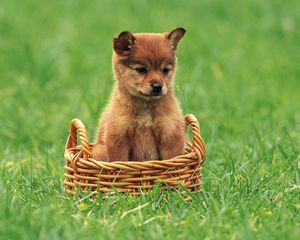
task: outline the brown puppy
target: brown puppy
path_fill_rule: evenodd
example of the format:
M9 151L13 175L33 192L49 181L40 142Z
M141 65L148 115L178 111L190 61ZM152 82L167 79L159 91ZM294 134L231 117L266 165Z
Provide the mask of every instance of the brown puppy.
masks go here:
M93 149L93 158L98 160L107 161L137 161L169 159L176 156L184 153L185 127L179 106L173 92L173 77L175 72L176 62L176 51L178 43L185 33L185 29L181 28L177 28L170 32L161 34L147 33L133 34L126 31L113 38L113 68L116 81L111 99L100 120L97 136L97 142Z

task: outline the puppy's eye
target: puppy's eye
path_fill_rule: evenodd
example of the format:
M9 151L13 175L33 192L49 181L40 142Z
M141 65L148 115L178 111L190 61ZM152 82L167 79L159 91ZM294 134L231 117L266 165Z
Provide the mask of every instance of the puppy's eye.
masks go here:
M138 67L140 68L135 68L135 69L138 73L143 74L147 73L147 68L143 67Z
M164 73L162 74L168 75L168 74L170 70L169 68L163 68L162 72Z

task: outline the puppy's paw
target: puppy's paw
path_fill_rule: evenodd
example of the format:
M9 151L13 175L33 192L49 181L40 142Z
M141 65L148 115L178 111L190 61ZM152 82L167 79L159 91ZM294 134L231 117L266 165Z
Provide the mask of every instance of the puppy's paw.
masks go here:
M99 144L99 143L94 145L92 151L92 155L91 157L96 160L103 161L108 161L108 159L106 153L105 146L103 144Z

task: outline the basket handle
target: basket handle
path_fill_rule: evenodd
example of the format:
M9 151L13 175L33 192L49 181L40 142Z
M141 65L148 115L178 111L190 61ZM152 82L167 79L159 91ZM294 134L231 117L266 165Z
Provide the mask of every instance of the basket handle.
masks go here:
M77 132L79 135L80 141L82 146L83 158L87 160L91 154L89 141L86 128L82 122L78 119L73 119L71 122L70 132L65 146L65 150L71 148L76 147L77 145Z
M193 142L192 144L192 148L197 154L200 160L200 163L203 163L206 157L206 146L205 146L203 138L201 136L200 131L200 127L199 123L197 119L194 115L190 114L189 114L185 116L186 126L191 125L192 135Z

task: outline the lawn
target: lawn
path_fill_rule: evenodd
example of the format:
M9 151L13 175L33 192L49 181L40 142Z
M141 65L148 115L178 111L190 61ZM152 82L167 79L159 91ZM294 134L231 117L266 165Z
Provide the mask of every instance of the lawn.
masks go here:
M69 1L21 1L1 0L0 5L0 239L225 239L296 239L300 234L300 68L300 1L220 1L177 1L107 1L85 1L81 0ZM111 65L112 37L122 30L129 30L133 32L162 32L171 30L179 25L185 27L187 32L178 49L178 66L175 82L175 89L184 113L193 113L199 120L208 151L203 173L204 193L195 194L168 192L161 194L156 190L140 198L122 195L108 201L73 198L64 193L63 181L64 147L71 118L80 118L87 126L90 137L94 138L99 115L108 100L113 84Z

